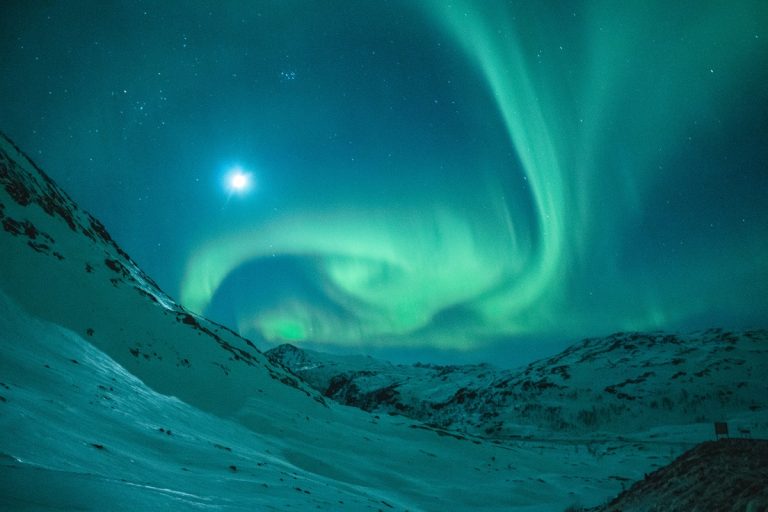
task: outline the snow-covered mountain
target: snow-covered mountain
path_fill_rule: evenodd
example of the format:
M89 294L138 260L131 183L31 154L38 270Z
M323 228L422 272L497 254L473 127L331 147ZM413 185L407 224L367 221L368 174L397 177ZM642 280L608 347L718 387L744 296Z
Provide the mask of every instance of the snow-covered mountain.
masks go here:
M757 412L740 428L764 430L766 426L760 419L768 415L768 384L764 372L768 359L768 331L726 332L720 328L683 335L656 333L619 333L608 337L583 340L555 356L515 370L503 370L487 365L449 366L427 365L395 365L367 358L335 357L284 345L266 352L269 358L287 367L328 398L372 412L400 414L444 428L497 439L517 438L532 434L532 429L568 435L606 431L625 434L662 426L716 421L746 412Z
M252 344L228 329L187 312L159 289L112 239L102 224L78 206L5 137L0 137L0 183L5 193L0 204L0 221L5 235L0 240L3 257L0 273L3 288L32 313L73 330L107 353L133 374L159 391L176 396L207 411L233 412L251 396L250 387L266 387L276 393L302 393L313 396L321 405L323 400L281 369L269 363ZM287 382L293 389L289 391L287 387L270 381ZM265 372L249 371L254 366L263 367Z
M68 197L8 139L0 135L0 483L0 510L426 510L512 510L541 511L562 510L572 504L597 505L709 436L711 425L686 416L673 421L690 421L619 436L606 430L599 437L568 437L544 424L533 438L517 437L509 419L513 393L527 391L525 382L555 382L560 388L544 386L538 400L552 399L572 385L580 408L593 396L587 368L567 353L555 366L570 365L568 374L546 375L554 363L532 365L529 375L508 373L486 367L396 367L365 358L327 359L342 368L370 372L371 386L356 378L361 390L386 389L394 371L413 376L410 394L405 384L393 387L402 403L445 403L439 411L450 430L403 415L372 414L331 401L295 374L313 378L308 370L321 357L289 349L295 359L275 363L234 332L183 309L155 285L111 238L103 226ZM752 399L754 371L759 372L764 335L758 333L753 350L742 335L726 353L746 363L728 362L735 378L729 420L766 420L762 399ZM615 374L633 378L630 365L652 360L652 354L639 354L627 362L589 346L578 354L596 354L594 361L616 364ZM467 393L499 389L486 396L498 398L501 432L483 433L488 404ZM685 360L700 361L703 383L726 371L706 358L713 351L693 348ZM638 395L651 378L603 393L611 400L624 400L618 393ZM675 372L695 366L687 363L674 365ZM649 347L661 361L666 353ZM390 403L372 397L371 404ZM340 381L338 390L352 388Z

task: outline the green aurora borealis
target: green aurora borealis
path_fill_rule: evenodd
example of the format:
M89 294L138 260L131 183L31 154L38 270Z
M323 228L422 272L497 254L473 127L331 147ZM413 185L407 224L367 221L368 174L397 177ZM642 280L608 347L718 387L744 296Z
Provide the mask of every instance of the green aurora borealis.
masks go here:
M37 148L44 165L82 204L102 218L130 254L191 310L212 315L252 338L347 347L419 347L466 350L555 337L567 339L629 329L689 329L715 325L756 326L768 316L768 2L487 2L430 0L419 2L299 2L195 3L176 14L170 6L140 3L106 13L93 31L116 41L111 56L81 57L61 80L81 83L79 96L50 105L39 99L46 121L25 118L19 103L35 104L35 89L22 91L21 78L34 79L35 67L17 46L35 36L43 48L58 41L36 24L6 27L2 47L20 78L3 86L5 130L26 147ZM257 184L250 194L227 198L219 182L229 163L237 161L254 174ZM59 37L87 40L73 16L67 18ZM156 95L158 86L166 100L117 103L137 90ZM110 175L103 177L84 159L93 157ZM76 149L54 138L66 133L77 140ZM105 186L107 178L122 183L119 191ZM100 185L118 197L100 198ZM116 30L124 22L134 29Z

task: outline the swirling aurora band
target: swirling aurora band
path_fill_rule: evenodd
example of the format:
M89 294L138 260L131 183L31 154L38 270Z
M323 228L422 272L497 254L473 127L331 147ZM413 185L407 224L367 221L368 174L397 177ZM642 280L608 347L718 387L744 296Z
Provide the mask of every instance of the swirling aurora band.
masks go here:
M669 260L655 254L645 263L636 255L661 252L660 246L649 248L648 235L630 249L634 229L649 222L648 209L660 210L659 191L697 180L692 168L677 168L691 136L710 143L713 119L727 117L731 88L749 74L753 61L766 62L764 43L753 35L759 19L766 20L765 8L750 2L708 4L691 17L689 8L664 4L593 2L571 12L559 7L509 7L497 2L427 2L426 18L464 52L467 74L479 73L498 110L486 116L499 118L518 160L517 167L462 169L467 195L420 195L394 207L362 194L357 204L327 200L241 227L201 244L189 260L181 292L182 303L195 312L205 312L228 277L240 267L283 255L302 261L310 279L327 300L319 303L300 293L238 310L238 329L274 340L401 345L419 344L463 350L490 338L667 326L707 312L715 302L700 298L714 288L728 303L741 286L768 275L764 259L766 236L733 235L733 252L704 251L695 233L685 248L675 248ZM737 278L713 275L712 268L732 268L737 255L741 261ZM523 192L510 191L509 182L525 182ZM675 222L661 213L652 222Z

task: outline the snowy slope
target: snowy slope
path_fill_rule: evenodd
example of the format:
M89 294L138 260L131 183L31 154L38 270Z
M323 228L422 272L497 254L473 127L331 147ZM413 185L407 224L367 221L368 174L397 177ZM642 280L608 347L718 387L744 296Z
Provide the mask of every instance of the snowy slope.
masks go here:
M203 412L177 399L153 391L85 339L61 327L30 316L0 292L0 504L0 510L290 510L561 510L573 502L597 504L620 491L622 482L638 479L670 449L653 451L632 443L613 443L589 448L577 445L537 443L504 446L439 433L398 417L375 417L354 409L331 405L327 418L304 416L289 404L246 407L234 418L227 419Z
M512 410L499 416L499 421L508 422L535 423L557 429L600 430L627 432L669 425L719 421L750 412L760 422L768 419L768 383L763 369L768 365L768 331L727 332L719 328L684 335L661 333L618 333L606 338L587 339L553 357L531 364L520 373L495 382L484 398L492 397L504 404L514 404ZM499 432L514 433L511 429L499 424Z
M308 417L287 404L274 403L268 411L259 404L243 408L236 418L228 420L200 411L177 399L154 392L81 337L58 326L32 318L0 294L0 376L0 433L0 510L41 509L148 510L160 509L269 510L299 509L348 510L462 510L468 508L498 510L515 504L548 503L553 485L529 476L543 468L555 471L555 461L539 462L534 455L490 445L477 445L465 440L439 437L434 433L386 418L380 421L352 409L340 410L325 418ZM512 476L529 489L515 499L507 493Z
M195 409L177 399L156 393L78 335L52 324L31 318L3 295L0 299L0 339L3 348L0 363L0 432L0 510L42 509L145 510L164 508L191 509L221 506L228 510L246 510L248 505L269 506L278 511L307 502L303 490L315 493L317 503L345 501L362 505L379 501L363 492L337 485L329 486L323 479L292 466L276 455L277 448L242 426Z
M395 365L371 359L335 357L284 345L266 352L269 358L286 366L326 396L345 404L380 413L397 413L443 427L485 437L508 439L530 434L531 427L561 434L606 432L626 434L664 426L718 421L746 413L749 417L740 428L763 429L768 421L768 382L763 369L768 365L768 331L725 332L719 328L687 335L620 333L604 338L587 339L550 358L533 363L519 370L502 370L486 365L452 366L422 365Z
M274 398L291 401L296 394L311 396L316 402L308 408L324 406L322 398L281 369L269 363L253 345L226 328L188 313L162 292L113 241L102 224L81 209L6 138L0 136L0 235L0 253L3 257L0 273L2 288L26 309L35 315L70 329L84 337L136 376L159 392L175 396L207 411L232 413L252 397L255 389Z

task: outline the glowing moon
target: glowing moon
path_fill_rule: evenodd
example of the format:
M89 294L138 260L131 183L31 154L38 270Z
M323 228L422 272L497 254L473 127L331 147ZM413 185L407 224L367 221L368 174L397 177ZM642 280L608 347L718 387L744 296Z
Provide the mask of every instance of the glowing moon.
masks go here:
M239 167L235 167L227 175L226 181L229 191L235 193L244 193L250 189L252 182L251 174Z
M232 175L230 182L233 189L240 190L244 189L248 183L248 179L246 175L239 173Z

